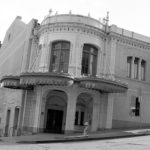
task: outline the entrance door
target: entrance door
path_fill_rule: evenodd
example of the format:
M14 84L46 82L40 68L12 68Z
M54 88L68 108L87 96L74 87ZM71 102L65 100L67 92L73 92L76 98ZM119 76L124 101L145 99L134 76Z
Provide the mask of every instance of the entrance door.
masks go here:
M47 114L46 130L48 132L61 133L62 131L62 127L63 115L63 111L59 110L48 109Z

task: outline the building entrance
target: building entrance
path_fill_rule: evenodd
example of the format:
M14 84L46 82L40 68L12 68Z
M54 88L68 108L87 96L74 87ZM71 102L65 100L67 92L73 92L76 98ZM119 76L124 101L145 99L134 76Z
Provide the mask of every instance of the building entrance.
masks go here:
M62 132L62 128L63 116L63 111L61 110L48 109L47 111L47 115L46 128L46 132L61 133Z

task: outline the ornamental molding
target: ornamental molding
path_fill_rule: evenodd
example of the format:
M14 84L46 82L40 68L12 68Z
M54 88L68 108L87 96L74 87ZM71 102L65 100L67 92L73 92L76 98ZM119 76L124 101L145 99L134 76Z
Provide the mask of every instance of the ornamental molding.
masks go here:
M127 91L128 87L128 85L117 80L113 79L109 79L97 77L85 77L75 78L71 76L68 74L63 73L41 72L25 72L27 73L23 73L19 76L6 76L1 79L1 83L3 86L4 87L14 89L19 89L32 90L37 86L61 86L63 89L63 87L76 86L80 88L83 88L96 91L107 93L123 93Z
M73 78L67 74L57 73L49 73L35 72L32 72L28 73L22 73L20 76L20 84L23 85L62 85L60 86L72 85L73 83Z
M114 32L110 32L108 35L108 37L112 40L116 40L116 42L122 44L123 45L127 45L131 47L138 48L146 50L150 50L150 43L139 40L134 38L119 34Z
M76 78L76 82L79 82L79 86L84 88L97 90L100 91L108 93L120 93L124 92L123 93L127 91L128 87L128 85L119 81L115 80L111 80L103 78L93 77L83 77L79 78Z
M48 33L61 33L59 32L66 33L77 33L84 34L100 38L102 38L104 41L105 39L106 34L105 31L92 26L87 25L78 23L52 23L54 24L43 25L39 27L38 32L39 37L41 34Z

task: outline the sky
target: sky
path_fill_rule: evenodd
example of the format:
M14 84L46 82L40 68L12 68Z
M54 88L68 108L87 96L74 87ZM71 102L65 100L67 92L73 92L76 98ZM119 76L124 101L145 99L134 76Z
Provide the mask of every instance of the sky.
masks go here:
M145 35L150 37L150 0L0 0L0 41L3 41L5 34L5 33L13 21L16 17L17 16L21 16L23 22L28 23L32 18L36 19L41 23L45 16L48 15L49 10L52 9L52 14L53 16L56 12L57 10L58 14L68 14L71 9L73 15L74 14L78 14L88 16L89 12L91 17L97 19L102 18L106 17L107 11L109 12L109 25L114 24L122 28Z

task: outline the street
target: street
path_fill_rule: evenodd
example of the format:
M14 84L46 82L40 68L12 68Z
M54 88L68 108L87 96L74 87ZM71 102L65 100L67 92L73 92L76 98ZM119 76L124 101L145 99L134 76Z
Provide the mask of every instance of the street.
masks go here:
M5 143L1 143L0 148L0 150L150 150L150 136L142 136L138 137L126 138L107 140L87 141L83 142L71 142L65 143L43 144L13 144L5 145Z

